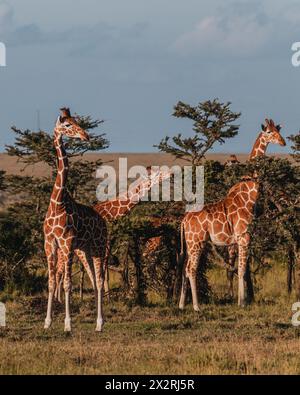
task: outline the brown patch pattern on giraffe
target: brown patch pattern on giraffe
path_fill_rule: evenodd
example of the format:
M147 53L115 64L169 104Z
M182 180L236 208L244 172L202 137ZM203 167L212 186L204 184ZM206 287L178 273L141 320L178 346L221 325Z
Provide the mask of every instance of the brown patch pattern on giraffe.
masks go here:
M244 305L245 299L244 279L248 254L248 248L250 240L248 229L253 217L255 203L257 198L259 185L257 181L249 179L246 181L242 181L233 186L229 191L226 198L216 203L205 205L203 209L199 212L186 213L181 225L181 239L185 241L186 245L187 259L185 271L183 277L179 307L183 308L185 304L186 293L187 289L187 279L189 279L192 292L194 310L198 311L199 309L196 285L196 276L198 264L206 242L210 239L214 244L230 246L230 260L234 259L234 245L238 245L238 274L239 282L238 305ZM280 133L280 126L275 126L273 120L266 119L261 132L256 140L250 155L250 159L264 154L269 143L278 144L283 146L286 143Z

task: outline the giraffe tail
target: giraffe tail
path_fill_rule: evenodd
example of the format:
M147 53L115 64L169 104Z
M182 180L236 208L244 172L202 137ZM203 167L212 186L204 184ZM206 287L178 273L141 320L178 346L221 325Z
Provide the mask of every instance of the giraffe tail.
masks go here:
M184 221L181 222L180 231L180 240L181 246L180 255L181 259L184 255L185 238L184 231Z

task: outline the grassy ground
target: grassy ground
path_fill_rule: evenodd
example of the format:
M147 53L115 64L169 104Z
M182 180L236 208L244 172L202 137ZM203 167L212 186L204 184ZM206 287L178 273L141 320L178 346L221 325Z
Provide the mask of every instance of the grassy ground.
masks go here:
M95 333L94 310L92 301L86 296L84 303L80 304L75 296L72 308L74 329L72 335L66 335L63 331L63 309L57 305L54 326L47 332L42 329L46 306L46 297L26 298L7 303L8 328L0 330L0 374L280 374L300 374L300 328L293 327L291 323L293 297L286 297L285 274L283 268L273 268L263 278L258 279L256 301L253 305L244 309L238 308L235 304L225 303L223 296L225 292L225 273L216 270L210 271L210 279L214 292L214 299L211 304L203 305L200 313L194 313L189 305L183 313L175 307L157 303L144 308L127 306L119 302L105 306L106 322L103 333L99 334Z

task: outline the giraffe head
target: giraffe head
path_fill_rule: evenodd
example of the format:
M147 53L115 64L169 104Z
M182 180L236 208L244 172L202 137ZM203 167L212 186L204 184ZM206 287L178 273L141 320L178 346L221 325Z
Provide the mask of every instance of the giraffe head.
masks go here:
M62 108L60 109L61 113L62 114L58 117L55 128L56 133L60 135L60 136L64 135L70 138L78 138L82 140L87 141L89 140L89 136L87 132L82 128L80 127L74 117L71 116L70 109L68 108Z
M267 143L278 144L282 146L286 145L284 138L280 135L281 125L275 125L274 121L271 119L265 119L265 123L262 127L262 134L264 138Z

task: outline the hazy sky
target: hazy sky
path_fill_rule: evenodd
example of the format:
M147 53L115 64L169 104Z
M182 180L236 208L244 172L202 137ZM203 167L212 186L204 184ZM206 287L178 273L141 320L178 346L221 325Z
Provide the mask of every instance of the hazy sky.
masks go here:
M190 133L191 125L171 116L174 104L179 100L192 104L217 97L224 101L231 101L233 110L242 112L239 136L215 150L229 152L249 152L254 139L264 118L270 117L284 125L283 134L296 133L300 128L300 69L291 65L291 44L300 40L300 1L269 0L264 1L172 0L23 0L0 0L0 40L7 45L7 67L0 69L0 150L14 139L9 126L33 129L37 128L37 110L40 111L41 127L51 133L60 106L68 106L79 114L87 114L107 120L98 132L106 132L111 143L110 151L119 152L155 151L154 146L166 135L173 135L179 132Z

